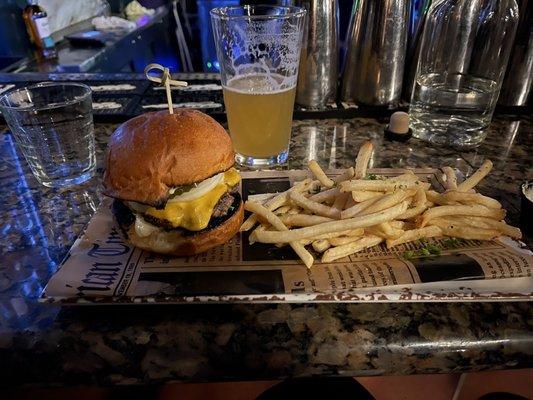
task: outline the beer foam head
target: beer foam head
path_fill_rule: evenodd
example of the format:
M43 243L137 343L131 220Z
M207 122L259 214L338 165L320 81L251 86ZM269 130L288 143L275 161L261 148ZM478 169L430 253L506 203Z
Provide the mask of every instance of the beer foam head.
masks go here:
M271 94L283 92L291 89L295 87L296 81L291 85L287 78L277 74L271 73L263 74L259 73L246 73L248 74L239 75L228 80L224 86L228 90L241 93L252 94Z
M271 16L257 19L253 18L241 18L225 20L215 31L215 39L218 43L218 56L221 68L223 85L228 86L230 82L241 76L262 76L264 84L268 86L267 92L280 91L292 88L296 85L304 19L303 16L293 17L285 17L283 15L278 18ZM237 88L232 85L235 90L246 90L243 88Z

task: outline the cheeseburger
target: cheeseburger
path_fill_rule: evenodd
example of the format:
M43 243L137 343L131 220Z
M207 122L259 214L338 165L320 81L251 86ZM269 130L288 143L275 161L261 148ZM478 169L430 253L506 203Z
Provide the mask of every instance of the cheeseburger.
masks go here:
M236 188L241 179L238 171L233 168L234 154L231 139L224 129L212 118L198 111L190 110L175 110L174 115L164 111L147 113L134 118L119 126L110 139L108 147L107 165L104 177L105 194L114 198L113 212L117 221L134 246L150 251L181 256L195 254L226 242L238 231L243 219L243 206L241 197Z

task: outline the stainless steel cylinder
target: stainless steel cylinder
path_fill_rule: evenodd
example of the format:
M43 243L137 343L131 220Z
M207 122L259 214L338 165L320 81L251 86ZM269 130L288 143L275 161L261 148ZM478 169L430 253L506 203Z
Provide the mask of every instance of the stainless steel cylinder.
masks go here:
M511 56L510 62L508 66L508 73L503 83L498 102L499 104L507 106L525 106L529 98L533 81L533 32L529 45L516 45Z
M402 96L403 100L410 101L413 88L414 88L414 78L416 71L420 38L422 33L426 15L432 0L410 0L409 11L409 20L406 56L404 66L404 77L402 87Z
M520 18L514 46L509 61L505 78L499 96L498 103L507 106L525 106L528 101L533 83L533 1L522 0L518 2L519 4L519 14Z
M347 52L344 64L341 94L341 99L367 105L384 105L395 104L400 100L407 40L409 0L359 0L354 3L348 35L347 44Z
M296 103L307 108L318 109L324 108L329 101L333 101L336 96L338 76L338 5L337 0L293 0L291 4L305 8L307 12L307 21L304 33L304 42L302 47L296 96Z

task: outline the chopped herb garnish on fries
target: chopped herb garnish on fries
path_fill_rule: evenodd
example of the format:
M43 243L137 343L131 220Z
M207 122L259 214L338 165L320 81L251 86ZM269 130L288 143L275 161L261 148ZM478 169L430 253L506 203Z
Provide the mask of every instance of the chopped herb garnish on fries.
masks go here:
M384 176L378 175L372 173L368 173L364 179L367 180L385 180L386 178Z

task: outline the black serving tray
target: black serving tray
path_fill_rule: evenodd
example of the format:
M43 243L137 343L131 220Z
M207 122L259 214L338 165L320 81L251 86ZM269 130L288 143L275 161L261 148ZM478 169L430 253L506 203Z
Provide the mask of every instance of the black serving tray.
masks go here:
M98 97L105 97L141 95L145 93L150 84L148 81L116 81L108 80L106 81L85 81L84 83L91 87L93 91L93 98ZM111 86L115 86L116 88L111 88Z

